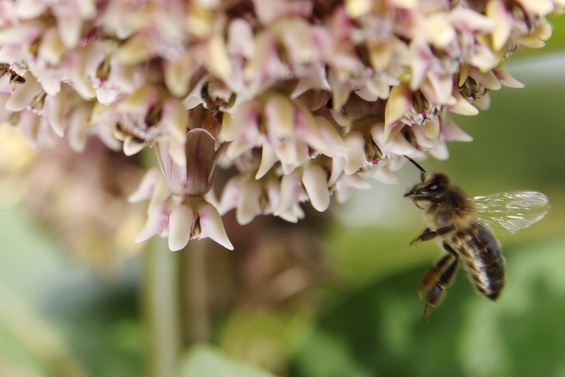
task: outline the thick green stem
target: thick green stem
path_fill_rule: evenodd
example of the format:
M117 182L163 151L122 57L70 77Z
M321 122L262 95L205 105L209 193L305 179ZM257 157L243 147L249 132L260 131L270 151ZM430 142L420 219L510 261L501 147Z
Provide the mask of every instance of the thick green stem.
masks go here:
M204 342L209 340L209 319L208 298L206 277L207 275L206 271L207 247L209 241L198 241L190 242L188 246L183 253L183 268L181 274L183 283L184 315L182 319L184 330L184 338L187 345L197 342Z
M155 237L144 252L143 259L143 306L148 337L149 368L148 377L171 377L175 376L181 351L181 340L182 336L180 316L179 273L181 253L173 253L169 251L165 240Z

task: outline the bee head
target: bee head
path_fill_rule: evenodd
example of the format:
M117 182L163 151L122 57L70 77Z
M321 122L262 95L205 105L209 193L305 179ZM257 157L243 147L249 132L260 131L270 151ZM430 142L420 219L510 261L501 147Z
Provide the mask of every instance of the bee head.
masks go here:
M435 203L442 202L448 190L449 184L449 180L446 175L439 173L432 174L425 174L421 182L415 185L409 192L404 195L404 197L410 197L416 206L421 207L416 203L419 201L425 201Z

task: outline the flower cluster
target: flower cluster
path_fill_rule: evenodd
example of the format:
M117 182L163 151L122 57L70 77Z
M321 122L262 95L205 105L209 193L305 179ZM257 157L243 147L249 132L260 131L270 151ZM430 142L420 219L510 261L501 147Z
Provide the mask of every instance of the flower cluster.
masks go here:
M0 0L0 121L18 127L31 144L56 145L57 139L64 136L75 151L83 150L90 136L96 136L113 150L122 150L128 156L150 147L155 151L161 170L150 170L131 201L149 199L148 220L137 241L156 235L168 236L170 250L180 250L192 239L208 237L232 249L220 216L234 208L240 223L249 223L255 216L271 214L294 222L305 216L300 203L308 200L317 211L326 211L333 193L342 202L356 189L369 188L366 176L394 182L394 172L405 162L402 156L447 158L446 141L471 139L448 118L450 113L473 115L488 102L488 92L504 86L521 87L503 68L504 61L517 47L541 47L552 31L545 17L565 9L564 0L243 0L229 1L207 0ZM215 184L218 171L233 173L222 188Z

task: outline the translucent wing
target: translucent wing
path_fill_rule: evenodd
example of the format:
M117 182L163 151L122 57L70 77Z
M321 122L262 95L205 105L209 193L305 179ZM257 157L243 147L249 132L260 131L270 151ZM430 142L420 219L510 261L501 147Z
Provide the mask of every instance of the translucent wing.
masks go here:
M513 233L530 226L544 218L550 208L547 196L539 192L531 192L504 193L475 197L471 199L480 217L489 222L497 223L506 229Z

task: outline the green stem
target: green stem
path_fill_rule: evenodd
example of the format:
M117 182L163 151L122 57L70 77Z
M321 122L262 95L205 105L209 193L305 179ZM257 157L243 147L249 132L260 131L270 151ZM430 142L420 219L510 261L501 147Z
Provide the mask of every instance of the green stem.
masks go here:
M186 345L190 345L196 342L205 342L209 340L209 331L210 325L209 320L208 297L206 275L206 271L207 245L210 245L208 240L190 242L188 247L182 252L183 260L183 269L181 273L183 288L184 315L182 319L184 330L184 339Z
M148 336L149 368L148 377L173 377L177 371L177 366L181 351L181 330L179 292L179 275L180 257L183 252L173 253L169 251L165 240L155 237L143 254L143 306Z

